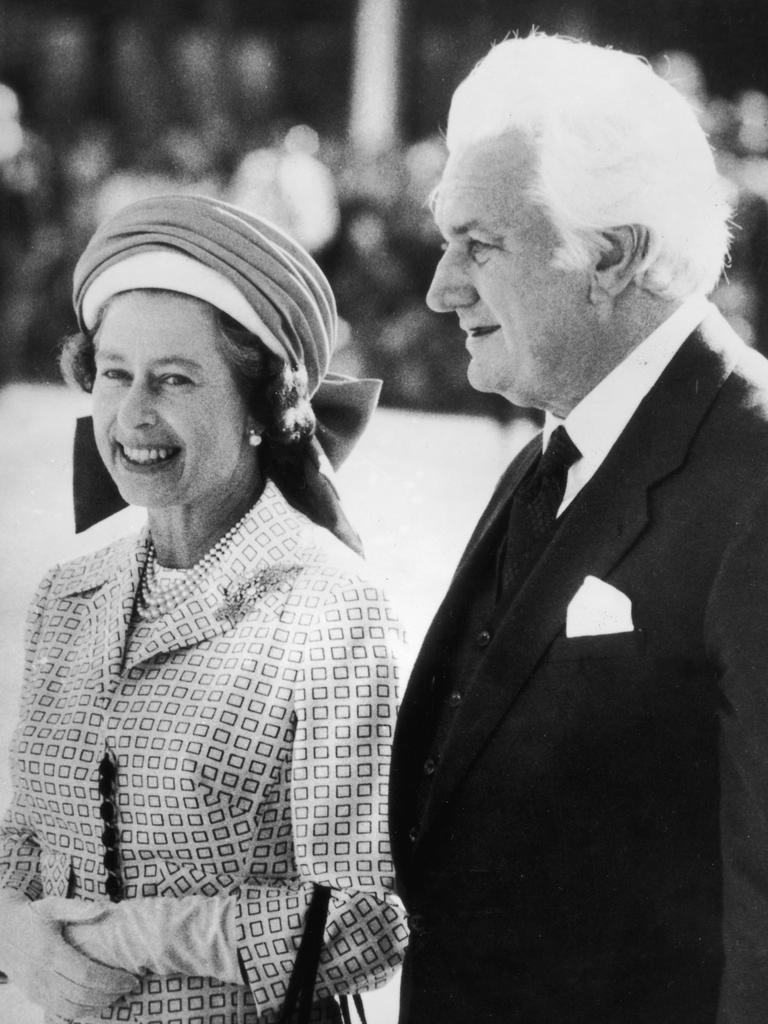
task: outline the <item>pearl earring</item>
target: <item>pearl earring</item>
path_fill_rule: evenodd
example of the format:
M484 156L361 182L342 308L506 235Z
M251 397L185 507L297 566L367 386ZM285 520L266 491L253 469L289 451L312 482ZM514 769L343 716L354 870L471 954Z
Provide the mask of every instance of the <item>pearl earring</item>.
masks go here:
M262 442L262 436L255 428L251 427L248 432L248 444L254 448L259 446Z

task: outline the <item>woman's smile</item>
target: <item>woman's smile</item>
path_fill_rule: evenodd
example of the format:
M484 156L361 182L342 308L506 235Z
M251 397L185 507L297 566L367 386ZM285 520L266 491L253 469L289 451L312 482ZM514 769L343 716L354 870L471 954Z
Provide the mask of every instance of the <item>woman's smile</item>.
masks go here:
M181 449L177 447L159 446L136 446L123 444L116 442L117 449L124 461L129 466L143 469L164 466L176 458L180 453Z

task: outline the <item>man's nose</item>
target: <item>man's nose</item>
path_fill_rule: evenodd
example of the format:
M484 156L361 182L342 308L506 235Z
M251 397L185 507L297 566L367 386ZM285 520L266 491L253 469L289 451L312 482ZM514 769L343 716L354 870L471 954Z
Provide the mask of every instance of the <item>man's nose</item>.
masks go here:
M157 413L155 399L151 389L142 381L134 380L123 394L118 411L118 421L122 427L131 430L154 425L157 421Z
M445 252L436 267L433 278L426 297L426 302L429 308L435 312L442 313L451 312L458 308L473 304L477 299L477 294L471 282L463 271L457 264L455 256L449 252Z

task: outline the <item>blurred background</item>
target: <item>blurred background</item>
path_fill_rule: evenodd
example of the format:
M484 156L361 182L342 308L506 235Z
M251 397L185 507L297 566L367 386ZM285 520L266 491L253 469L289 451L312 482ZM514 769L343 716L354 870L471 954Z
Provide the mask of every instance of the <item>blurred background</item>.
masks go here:
M48 564L109 541L137 525L143 515L132 509L75 538L70 507L70 442L75 416L87 411L87 397L70 394L58 381L56 358L61 337L75 329L69 294L74 263L99 220L134 198L171 191L197 191L237 203L280 223L313 253L333 284L344 325L334 369L384 379L381 406L366 437L340 475L340 487L377 573L384 577L411 635L413 653L439 601L461 550L500 472L538 424L535 414L470 390L462 335L453 319L429 312L423 300L441 246L426 202L444 164L441 135L452 90L494 41L538 27L641 53L691 100L713 144L734 208L733 260L713 298L747 343L768 353L768 19L763 0L313 0L0 0L0 558L0 810L8 797L7 749L19 692L23 614L37 580ZM42 1017L9 986L0 989L0 1024L36 1024ZM370 1024L395 1024L396 982L369 1003Z
M510 407L474 393L466 386L461 337L453 321L428 312L422 300L440 249L426 201L443 165L441 133L452 89L495 40L534 25L643 53L695 103L732 186L737 225L732 270L716 298L747 341L765 345L768 167L768 17L762 0L472 0L200 0L0 0L0 382L56 379L55 354L60 335L75 327L69 303L71 268L98 220L126 202L151 193L182 189L216 195L260 212L287 228L314 253L331 280L346 327L336 367L384 378L384 406L508 416Z

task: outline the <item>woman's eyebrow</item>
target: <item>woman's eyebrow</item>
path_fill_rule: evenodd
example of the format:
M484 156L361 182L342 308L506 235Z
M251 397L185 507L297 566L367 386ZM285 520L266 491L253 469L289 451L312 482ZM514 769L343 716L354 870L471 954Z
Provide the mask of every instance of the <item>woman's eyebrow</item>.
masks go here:
M162 369L168 367L172 367L181 368L189 370L201 370L199 362L180 355L163 357L151 361L151 367ZM107 347L101 346L97 346L95 353L96 357L107 358L112 361L118 363L126 363L130 361L120 352L111 350Z
M161 368L166 366L181 367L193 370L197 370L201 369L200 363L194 360L181 356L168 356L152 361L152 366Z

